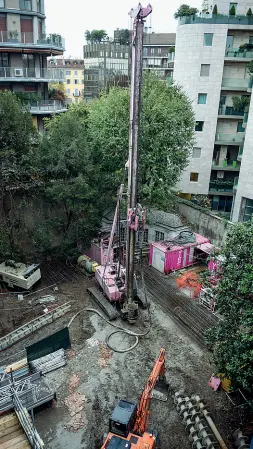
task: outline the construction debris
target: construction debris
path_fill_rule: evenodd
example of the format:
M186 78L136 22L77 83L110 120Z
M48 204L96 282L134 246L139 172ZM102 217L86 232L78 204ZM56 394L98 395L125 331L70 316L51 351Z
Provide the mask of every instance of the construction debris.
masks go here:
M34 360L30 362L31 371L34 372L39 372L41 371L44 375L45 374L61 367L65 366L67 363L66 354L63 348L59 350L54 352L38 359Z
M80 378L74 373L70 378L68 387L70 394L66 398L64 402L68 409L71 417L71 420L63 427L71 432L76 432L85 425L84 420L82 415L83 405L87 400L86 396L74 391L78 387L80 383Z
M56 297L52 295L48 295L44 296L35 301L35 302L40 304L49 303L54 303L56 301Z
M100 368L104 368L108 366L108 361L112 356L112 350L109 349L104 342L100 341L99 344L99 348L100 356L98 362Z

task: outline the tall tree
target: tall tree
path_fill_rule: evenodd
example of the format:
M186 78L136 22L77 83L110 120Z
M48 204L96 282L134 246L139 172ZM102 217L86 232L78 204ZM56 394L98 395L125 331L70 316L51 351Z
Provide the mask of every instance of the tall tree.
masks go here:
M142 93L141 131L140 148L139 185L140 199L150 205L163 206L167 205L167 197L171 188L178 180L182 171L187 165L189 151L193 145L194 127L194 116L190 101L179 87L175 85L166 86L165 82L160 81L154 74L148 74L144 79ZM129 125L129 89L114 88L110 90L108 94L103 94L99 100L95 101L90 105L89 130L93 151L103 151L103 163L104 171L111 174L110 183L107 187L115 191L122 180L124 167L128 157Z
M117 37L117 42L118 42L123 45L129 45L131 40L131 31L130 33L128 29L121 29L117 31L118 39Z
M217 326L207 332L207 341L209 346L213 351L213 355L217 373L224 373L232 382L232 386L242 388L249 392L253 399L253 222L250 221L244 224L240 223L233 226L228 235L225 247L222 251L222 257L219 262L219 268L216 274L218 281L217 286L213 289L213 280L210 276L206 278L205 285L213 290L216 302L218 308L223 317Z
M189 16L194 15L198 13L198 9L190 6L186 4L182 4L177 10L174 14L174 17L175 19L180 18L185 16Z
M91 31L87 30L85 33L85 38L87 42L99 43L103 41L107 40L108 36L105 30L97 30L95 29Z

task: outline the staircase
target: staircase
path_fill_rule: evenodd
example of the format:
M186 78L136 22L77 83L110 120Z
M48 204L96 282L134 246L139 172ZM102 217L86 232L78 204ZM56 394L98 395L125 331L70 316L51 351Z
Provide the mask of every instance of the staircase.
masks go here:
M8 413L0 417L0 449L31 449L31 446L17 417L16 413Z

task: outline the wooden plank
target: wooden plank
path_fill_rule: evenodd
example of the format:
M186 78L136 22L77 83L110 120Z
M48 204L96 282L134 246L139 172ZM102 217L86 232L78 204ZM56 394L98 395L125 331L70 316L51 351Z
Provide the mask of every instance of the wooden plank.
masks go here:
M19 370L21 368L25 367L27 364L27 358L25 358L17 362L12 364L5 367L5 372L10 373L11 369L14 371Z
M20 423L16 424L10 427L8 427L4 429L0 429L0 440L1 442L1 438L6 436L7 435L8 435L13 432L17 431L20 427Z
M1 417L0 418L0 426L1 428L1 424L5 422L6 420L7 422L10 418L14 418L13 417L17 419L17 417L15 413L10 413L6 414Z
M29 442L28 441L27 439L26 441L22 442L16 444L15 449L31 449L31 446ZM12 449L14 449L13 447Z
M23 435L24 433L23 429L20 427L19 429L13 432L12 431L11 437L14 438L18 437L19 435ZM0 445L4 443L9 440L10 435L6 435L5 437L0 438Z
M25 442L27 443L28 441L26 436L23 432L22 434L16 437L12 438L12 435L10 435L10 439L4 443L2 445L0 442L0 449L9 449L13 448L13 449L17 447L17 444Z
M14 425L15 423L19 423L18 422L17 416L14 414L11 415L5 419L0 421L0 430L1 430Z

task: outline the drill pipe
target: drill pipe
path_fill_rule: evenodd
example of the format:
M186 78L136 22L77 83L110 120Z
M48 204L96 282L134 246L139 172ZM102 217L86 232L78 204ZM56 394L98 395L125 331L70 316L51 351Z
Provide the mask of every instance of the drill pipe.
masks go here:
M193 399L191 400L195 402L196 406L204 416L207 422L215 437L219 443L221 448L224 449L228 449L226 444L222 438L219 432L212 419L209 415L209 413L205 407L205 406L201 399L198 395L194 395L190 398Z
M201 440L202 440L202 444L206 446L209 449L213 449L217 447L218 445L217 441L215 441L213 437L214 437L213 433L210 433L210 429L205 420L206 419L202 419L198 416L202 413L198 412L190 399L186 402L186 405L188 409L192 416L192 418L195 423L195 427L198 431L198 435Z
M233 437L235 441L235 446L239 448L240 449L249 449L250 447L250 445L245 442L248 440L248 437L244 436L241 430L239 429L238 429L234 432Z
M179 393L175 393L174 400L175 405L176 404L177 411L178 411L180 416L183 420L183 424L185 425L186 429L189 433L189 439L192 443L192 447L198 449L206 449L206 446L203 446L201 440L198 435L198 431L196 430L194 426L194 422L192 420L191 414L190 414L185 405L186 401L191 399L189 398L182 398Z

